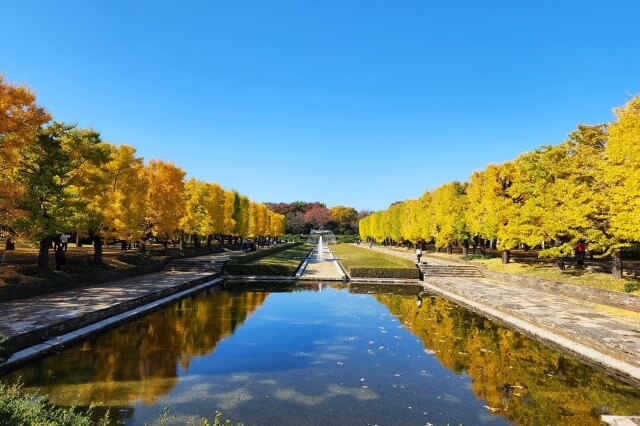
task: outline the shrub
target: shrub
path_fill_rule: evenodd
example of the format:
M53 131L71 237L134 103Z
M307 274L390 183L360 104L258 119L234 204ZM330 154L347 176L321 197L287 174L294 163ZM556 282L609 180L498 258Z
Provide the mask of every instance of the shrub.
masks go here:
M358 238L358 236L354 235L336 235L337 242L340 243L355 243Z
M419 270L416 268L404 268L400 267L396 268L391 267L381 268L359 267L351 267L348 274L352 277L383 278L417 279L419 279Z
M117 256L119 261L132 265L139 266L148 266L157 264L160 262L158 259L151 256L140 253L123 253Z
M193 247L191 246L180 249L179 247L174 248L173 246L168 247L166 251L163 249L158 249L148 250L148 254L152 256L170 256L175 259L191 257L216 253L223 251L223 248L219 245L213 245L209 247L205 245L198 247Z
M107 271L115 269L114 267L106 263L102 262L96 262L91 259L84 259L70 258L72 259L67 259L67 263L63 267L63 271L69 274L76 275Z
M635 291L640 290L640 280L639 280L635 278L625 278L626 282L624 286L624 292L631 293Z
M17 385L7 386L0 384L0 424L5 425L52 425L87 426L96 424L91 418L91 411L77 413L72 409L57 408L47 405L43 398L32 395L20 393L20 386ZM97 424L107 425L109 422L108 416Z
M474 254L469 254L462 256L461 257L462 260L467 261L481 259L489 259L492 257L485 254L480 253L476 253Z
M234 264L226 263L224 269L225 272L231 275L253 275L260 276L258 275L279 276L293 276L299 267L294 266L271 264Z

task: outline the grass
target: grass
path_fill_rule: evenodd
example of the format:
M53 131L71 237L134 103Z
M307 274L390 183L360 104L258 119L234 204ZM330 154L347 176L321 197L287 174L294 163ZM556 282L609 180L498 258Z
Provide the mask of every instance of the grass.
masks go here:
M345 269L349 270L353 267L358 268L415 268L415 263L410 260L369 250L368 248L355 246L350 244L336 244L330 246L336 257L341 258L341 262Z
M593 307L597 311L602 312L606 314L614 315L625 318L634 322L640 325L640 312L630 311L630 310L594 303L588 304Z
M301 257L306 257L312 247L305 244L297 244L278 251L265 253L261 255L260 251L246 255L236 257L225 265L225 272L231 275L248 275L289 276L293 276L302 261Z
M291 266L295 266L299 265L301 261L300 257L306 257L311 250L312 246L305 244L301 244L267 256L250 263L255 264L274 265ZM298 257L298 259L294 258Z

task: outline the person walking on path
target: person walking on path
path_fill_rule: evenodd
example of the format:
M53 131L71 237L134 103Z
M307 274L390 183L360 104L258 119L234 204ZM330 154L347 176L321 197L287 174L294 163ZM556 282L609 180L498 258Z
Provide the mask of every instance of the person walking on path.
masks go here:
M62 247L62 245L60 245L56 250L54 255L56 263L56 271L59 272L61 271L62 267L66 262L66 259L65 252Z
M69 235L63 233L60 237L60 246L64 249L65 253L67 251Z
M422 258L422 251L420 247L417 247L415 252L416 254L417 259L417 263L420 264L421 256Z
M586 245L582 240L578 241L578 242L576 246L577 258L577 265L579 266L583 266L584 264L585 255L586 249Z

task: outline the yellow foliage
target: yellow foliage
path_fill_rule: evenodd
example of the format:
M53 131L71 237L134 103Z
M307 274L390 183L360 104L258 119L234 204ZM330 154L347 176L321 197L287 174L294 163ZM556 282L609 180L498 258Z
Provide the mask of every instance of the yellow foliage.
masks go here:
M609 126L609 138L606 150L607 163L606 180L610 186L611 220L612 231L622 245L626 242L640 242L640 148L640 96L636 96L621 108L614 109L618 118Z
M152 159L146 166L146 171L149 184L147 195L147 224L156 237L164 241L168 241L174 238L179 228L181 220L185 212L185 197L184 180L185 172L174 164Z

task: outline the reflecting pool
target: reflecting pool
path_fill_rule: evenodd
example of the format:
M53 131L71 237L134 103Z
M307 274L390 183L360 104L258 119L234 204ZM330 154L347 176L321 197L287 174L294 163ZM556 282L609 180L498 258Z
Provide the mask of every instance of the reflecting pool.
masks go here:
M599 425L600 414L640 415L640 389L634 388L571 358L438 297L423 294L418 300L419 287L364 285L273 285L269 287L228 282L223 289L212 289L187 298L60 353L27 365L1 379L8 384L20 377L26 391L50 395L51 404L85 406L92 402L102 410L110 409L111 419L137 425L157 419L167 405L178 423L205 416L211 418L216 410L232 421L250 424L394 424L439 425L514 424L533 425L562 424Z

